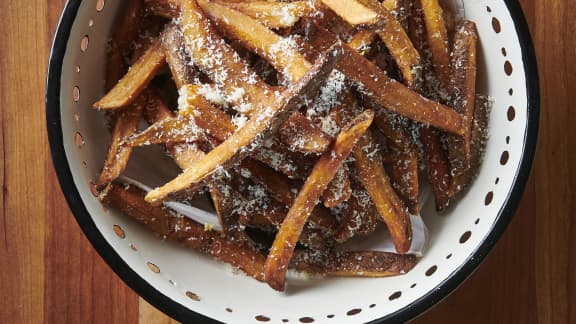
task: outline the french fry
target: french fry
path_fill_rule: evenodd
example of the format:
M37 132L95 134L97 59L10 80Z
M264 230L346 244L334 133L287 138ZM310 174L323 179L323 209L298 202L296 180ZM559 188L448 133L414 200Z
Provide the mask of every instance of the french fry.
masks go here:
M234 161L240 160L247 154L261 146L263 138L272 133L303 103L314 95L333 69L339 56L339 48L331 48L315 64L305 76L282 93L278 101L259 116L248 121L244 127L239 130L207 154L205 158L198 162L194 168L190 168L173 180L163 186L148 193L145 199L151 203L158 203L170 194L183 190L192 185L200 182L212 174L219 168L224 167Z
M451 68L448 35L442 9L438 0L419 0L419 4L422 9L428 44L431 52L431 56L434 70L445 89L449 89L451 82Z
M357 235L367 235L372 232L376 227L378 213L371 198L364 188L354 180L352 186L353 189L351 197L347 202L347 204L342 213L342 217L338 231L335 236L335 240L340 243L345 242Z
M248 159L244 159L240 166L241 173L247 173L251 179L265 187L272 197L286 206L291 206L296 198L298 189L301 187L301 183L289 179L269 168L255 161ZM329 234L333 234L338 226L335 218L331 215L329 211L319 205L317 205L312 212L309 221L311 225Z
M419 94L398 82L387 77L385 73L374 64L347 46L343 46L343 52L338 62L337 69L355 84L363 98L370 102L415 121L442 129L448 132L460 135L464 133L462 116L449 107L425 98ZM321 51L338 42L337 37L313 22L307 22L305 26L305 39L309 50Z
M452 65L452 79L454 97L453 104L454 109L464 116L465 126L466 131L463 136L447 136L448 157L453 176L459 176L471 167L471 138L476 99L476 46L478 37L475 24L469 21L463 21L458 24L454 45Z
M450 202L450 192L449 190L452 179L449 170L449 166L447 158L441 142L440 137L436 130L428 127L425 127L420 130L420 141L422 142L427 173L429 181L431 184L435 199L436 207L437 211L442 211L446 209Z
M137 98L135 102L119 111L115 115L114 125L112 133L112 142L109 148L106 160L102 171L97 182L97 186L101 188L116 179L123 172L127 165L131 154L132 148L123 146L125 139L136 131L138 123L142 116L142 111L146 103L146 98L144 94Z
M412 240L412 235L410 221L406 208L393 189L386 174L376 147L373 143L371 132L366 132L364 136L359 141L353 152L355 163L359 178L372 199L380 215L386 224L389 230L397 252L404 255L410 248Z
M412 255L400 255L392 253L373 251L354 251L352 252L337 252L332 262L327 268L327 275L339 277L385 277L404 274L411 270L416 264L417 258Z
M165 52L166 60L170 69L177 88L179 89L186 84L198 83L198 72L187 63L189 59L184 49L184 40L178 26L174 25L169 25L164 31L161 36L162 44Z
M290 3L263 1L241 2L226 3L226 1L218 1L233 9L237 10L250 17L256 20L260 23L269 28L285 28L290 27L297 23L299 19L305 16L310 12L311 8L307 1L295 1Z
M284 290L286 272L297 241L307 220L323 191L334 176L341 165L351 152L359 138L361 137L371 124L373 117L373 111L365 111L340 132L333 145L332 149L324 154L317 163L299 193L282 224L271 248L265 266L265 274L266 282L273 288L280 291Z
M329 146L332 140L330 136L322 131L319 127L310 122L310 120L300 113L293 113L290 117L278 131L278 138L284 143L293 151L305 153L320 153L325 151Z
M337 172L335 176L326 189L322 194L322 201L324 205L328 208L333 208L348 200L352 194L352 190L350 184L350 180L348 176L348 168L344 164Z
M110 110L118 109L126 106L133 102L146 87L150 81L155 75L158 70L162 67L165 61L165 56L164 51L158 39L136 62L129 71L104 97L94 104L94 108Z
M363 4L358 1L352 0L321 0L321 2L335 12L347 22L352 25L369 25L375 23L379 19L379 15L371 8Z
M144 192L130 185L126 190L124 185L112 183L102 201L149 228L158 235L178 242L201 253L209 255L219 260L230 264L259 281L264 281L263 266L265 261L265 257L246 243L232 241L215 231L206 231L204 226L184 217L176 217L162 207L150 205L144 201Z
M114 28L114 33L110 43L109 52L106 69L106 89L107 91L111 90L114 86L122 77L127 70L127 66L124 59L130 47L130 43L135 39L142 19L142 0L131 0L126 2L122 18Z
M477 174L480 166L487 136L486 131L488 124L488 119L490 103L484 98L476 98L476 103L474 113L471 135L471 151L470 168L460 175L454 176L450 185L450 197L453 198L467 188Z
M361 30L353 35L351 39L348 43L349 47L363 55L367 54L370 50L372 46L376 39L377 35L373 30Z
M129 137L123 144L123 145L132 147L156 144L174 144L190 142L195 142L204 138L202 132L195 123L193 118L180 116L175 116L177 117L167 118L162 120L152 125L145 130Z

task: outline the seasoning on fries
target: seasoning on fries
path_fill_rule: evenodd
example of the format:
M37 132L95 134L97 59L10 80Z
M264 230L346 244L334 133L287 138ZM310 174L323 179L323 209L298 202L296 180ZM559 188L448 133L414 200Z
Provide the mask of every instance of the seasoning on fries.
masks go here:
M419 214L420 169L433 189L437 210L444 210L472 182L481 162L488 110L476 92L476 57L478 37L474 23L464 20L456 24L438 0L329 0L307 1L131 0L112 40L107 71L107 93L92 106L113 114L112 141L98 182L102 201L151 229L154 233L238 268L251 277L283 292L288 270L331 276L380 277L405 274L417 264L417 257L409 254L412 244L411 214ZM148 192L118 180L129 162L133 148L160 144L182 170L177 177ZM185 200L199 194L209 196L215 208L218 231L178 215L163 204L166 200ZM372 235L379 225L387 228L397 253L344 250L344 244L352 238ZM142 38L143 29L160 36ZM143 118L149 126L137 128ZM130 42L138 44L130 53Z

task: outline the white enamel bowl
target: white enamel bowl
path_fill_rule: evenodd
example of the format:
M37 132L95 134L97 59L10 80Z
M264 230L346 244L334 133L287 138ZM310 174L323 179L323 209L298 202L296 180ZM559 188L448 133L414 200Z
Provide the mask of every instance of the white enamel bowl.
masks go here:
M92 195L90 183L98 174L105 156L109 136L101 113L89 108L103 93L106 42L121 1L71 0L66 5L53 45L48 76L47 101L47 126L54 164L63 190L71 209L86 235L101 255L126 283L148 301L176 319L185 322L216 321L236 323L257 323L268 320L273 323L332 323L404 321L414 318L446 296L468 277L490 250L504 231L514 213L529 174L537 140L539 109L539 91L536 61L530 35L519 4L513 0L464 0L465 17L476 22L480 36L479 92L490 96L495 100L489 123L490 135L483 164L478 178L465 196L447 213L437 216L431 203L425 203L422 213L430 232L430 242L424 256L413 270L404 276L375 279L329 279L291 282L289 291L282 293L275 292L266 285L234 272L227 266L155 237L147 230L119 213L104 210L99 201ZM116 235L121 230L125 235Z

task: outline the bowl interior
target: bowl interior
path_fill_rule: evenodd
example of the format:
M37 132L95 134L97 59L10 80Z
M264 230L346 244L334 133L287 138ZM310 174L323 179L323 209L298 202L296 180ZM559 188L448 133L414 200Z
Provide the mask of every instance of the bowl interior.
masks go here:
M513 191L518 189L515 185L521 169L528 131L528 100L525 65L515 23L505 2L500 0L463 2L465 17L476 22L480 36L479 61L479 93L489 95L494 101L489 123L489 138L483 163L478 177L466 195L446 213L437 214L430 198L424 203L422 215L429 229L430 241L424 256L413 271L403 276L377 279L293 279L286 293L277 293L267 286L234 271L230 267L155 237L149 231L120 214L104 208L92 193L91 181L97 177L105 157L109 139L103 114L92 109L90 105L103 95L106 44L121 1L84 0L80 2L78 10L68 8L66 13L73 22L67 43L56 43L54 47L65 47L61 72L59 115L63 138L50 140L62 147L73 180L60 178L62 182L72 181L78 192L65 192L77 217L86 221L84 228L88 236L108 244L98 244L100 252L121 259L131 270L124 273L124 280L128 275L131 286L162 309L172 311L171 315L185 319L186 309L223 322L287 321L292 322L307 321L336 323L354 321L365 322L388 316L413 307L417 301L433 292L455 274L474 255L495 226L504 226L498 220ZM137 150L132 160L129 172L136 177L143 173L158 175L158 181L177 172L169 163L146 160L146 150ZM143 293L144 282L151 286ZM57 162L56 169L64 166Z

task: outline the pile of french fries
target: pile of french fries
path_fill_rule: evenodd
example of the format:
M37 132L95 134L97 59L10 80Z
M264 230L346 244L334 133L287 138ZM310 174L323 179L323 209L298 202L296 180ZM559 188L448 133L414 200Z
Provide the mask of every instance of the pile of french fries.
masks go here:
M151 228L155 233L228 263L281 292L285 288L287 270L334 276L381 277L406 273L416 264L416 257L408 254L412 241L411 215L419 215L420 169L432 186L437 209L442 210L471 183L480 162L487 116L485 103L476 100L476 70L477 32L473 21L459 21L436 0L337 0L276 1L202 0L129 0L110 40L106 83L108 92L93 106L111 115L112 142L98 182L102 201ZM162 145L183 171L177 177L148 193L117 180L126 167L133 149L147 145ZM210 195L223 231L217 231L170 211L162 202L188 198L198 194ZM342 245L354 237L371 235L378 226L386 226L398 253L371 251L343 251ZM150 125L145 130L137 130L142 118Z

